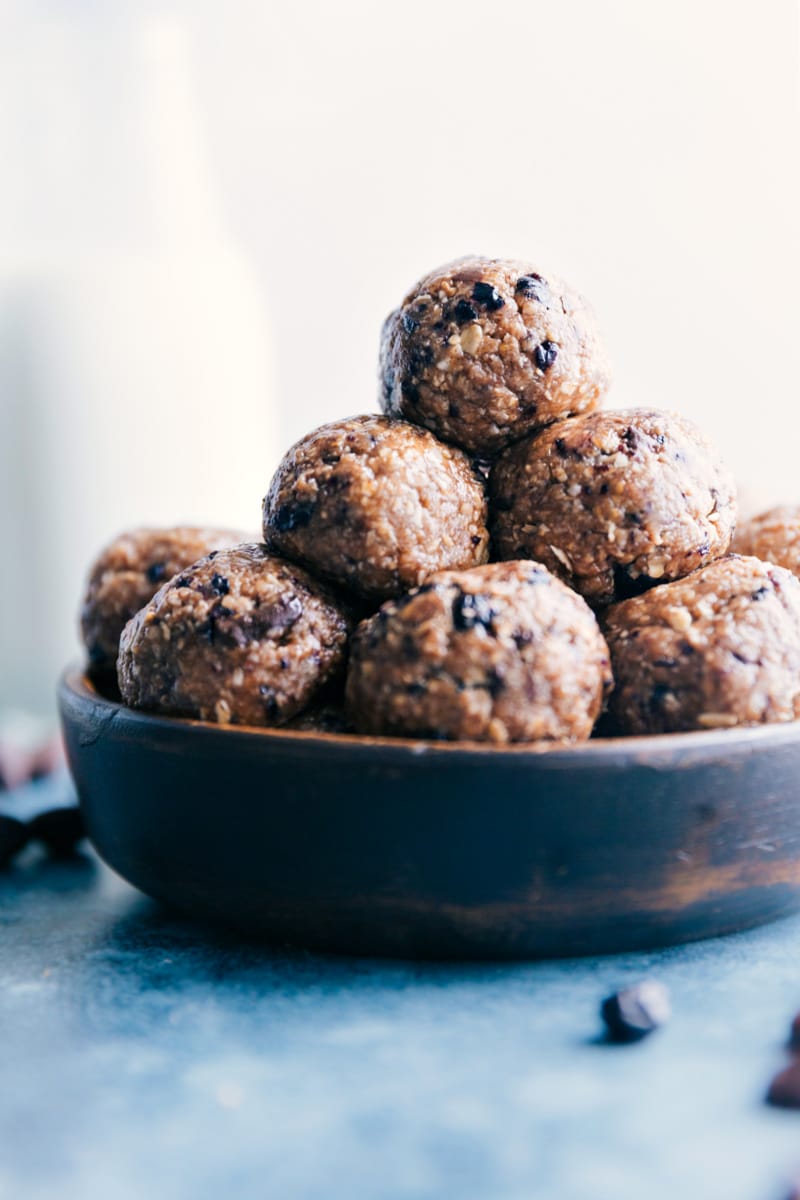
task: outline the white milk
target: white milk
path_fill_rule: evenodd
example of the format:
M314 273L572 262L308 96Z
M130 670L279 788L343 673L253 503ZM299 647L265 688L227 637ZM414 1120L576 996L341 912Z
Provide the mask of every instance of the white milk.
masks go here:
M85 49L82 29L51 27L39 78L32 81L32 104L53 123L42 131L40 145L28 146L23 122L12 167L29 172L26 188L54 186L54 219L41 217L14 245L0 246L0 552L4 566L0 598L0 706L51 712L55 680L62 665L77 653L77 613L87 565L103 543L125 526L195 522L239 527L258 532L260 503L278 456L266 310L257 279L220 227L198 141L178 28L149 20ZM119 71L107 69L101 90L86 60L99 51L118 55ZM68 146L80 146L80 163L71 171ZM125 140L122 154L112 145L114 127ZM104 149L117 159L105 177ZM39 203L22 199L17 216ZM96 133L96 159L87 145ZM60 106L70 109L65 129ZM9 222L0 220L0 239Z

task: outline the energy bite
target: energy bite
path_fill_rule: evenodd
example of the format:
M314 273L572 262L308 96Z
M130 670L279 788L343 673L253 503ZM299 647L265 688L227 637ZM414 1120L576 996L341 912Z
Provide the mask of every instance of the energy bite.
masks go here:
M271 483L263 508L264 539L273 549L366 600L379 601L408 590L439 569L470 567L486 561L488 554L487 509L483 485L463 452L438 442L431 434L405 422L391 421L381 416L361 416L326 424L301 440L285 455Z
M493 456L511 441L559 419L596 408L610 386L610 369L592 312L585 299L553 275L544 275L528 262L470 256L443 266L418 282L384 324L380 352L381 406L385 412L417 423L474 454Z
M82 638L87 649L91 666L97 671L114 671L118 653L120 636L129 619L151 599L160 586L178 572L209 553L244 542L246 535L235 531L189 527L178 527L170 529L141 528L121 534L104 549L92 567L80 617Z
M677 579L727 553L736 520L735 486L714 447L692 423L679 416L644 409L594 413L564 421L511 447L494 465L489 485L494 556L502 559L533 558L545 564L596 607L630 597L658 583Z
M346 691L347 706L357 731L445 739L484 740L494 742L577 742L589 737L611 681L608 650L595 618L585 602L537 563L527 561L493 564L459 572L440 572L406 597L386 603L377 614L360 624L352 640Z
M167 583L127 625L121 639L118 666L119 687L124 701L133 707L177 715L197 717L222 724L281 725L309 704L327 681L344 668L349 622L348 614L326 588L316 583L304 570L270 554L263 545L242 545L202 559Z
M664 733L793 720L800 715L800 582L789 571L751 557L729 556L679 580L609 608L604 622L610 651L616 685L609 704L611 723L623 734Z
M800 506L778 506L756 516L737 528L732 547L735 552L744 555L751 555L783 567L800 577Z

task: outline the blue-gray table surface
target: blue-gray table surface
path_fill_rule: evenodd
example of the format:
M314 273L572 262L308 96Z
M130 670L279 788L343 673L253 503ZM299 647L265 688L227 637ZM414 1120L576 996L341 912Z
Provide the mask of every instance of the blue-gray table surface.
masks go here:
M784 1061L787 1025L800 1005L800 917L735 936L655 953L509 965L444 965L328 958L256 947L165 912L121 881L87 850L71 861L55 862L32 849L0 876L0 1197L4 1200L220 1200L340 1200L668 1200L782 1200L800 1163L800 1114L767 1108L762 1099L770 1077ZM647 974L665 981L672 993L674 1018L665 1029L637 1046L611 1047L600 1040L599 1002L608 991Z

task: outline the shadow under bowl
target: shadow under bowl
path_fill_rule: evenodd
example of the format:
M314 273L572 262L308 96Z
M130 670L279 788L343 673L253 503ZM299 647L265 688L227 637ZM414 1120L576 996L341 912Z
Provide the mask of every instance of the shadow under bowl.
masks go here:
M89 835L105 862L142 891L193 916L210 919L274 943L355 954L454 959L500 959L602 953L666 945L746 928L800 908L800 723L653 737L597 740L573 748L541 750L235 727L143 714L102 696L80 670L70 670L60 682L59 701L67 751Z

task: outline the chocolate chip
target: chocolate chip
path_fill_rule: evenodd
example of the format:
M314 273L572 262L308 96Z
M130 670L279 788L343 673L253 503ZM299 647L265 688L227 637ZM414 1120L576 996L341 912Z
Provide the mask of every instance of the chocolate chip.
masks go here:
M518 278L515 287L515 293L542 303L547 304L551 296L548 284L541 276L535 273L531 273Z
M563 438L560 437L555 439L554 444L555 449L560 458L564 458L568 457L569 451L566 443Z
M191 577L186 575L182 575L176 579L174 585L177 588L191 587L192 581Z
M221 596L229 594L229 583L228 579L219 573L215 573L212 577L210 584L211 591L215 594Z
M405 685L405 690L406 694L416 696L424 694L426 690L425 685L419 682L412 682Z
M608 494L609 490L609 483L603 482L598 489L600 494L604 495Z
M751 594L751 599L754 601L760 601L764 596L769 594L771 590L768 586L762 586Z
M81 812L76 804L52 809L41 813L29 823L29 831L31 838L43 842L54 856L63 857L72 853L78 842L86 835Z
M769 1104L778 1107L794 1109L800 1108L800 1059L796 1058L788 1066L776 1074L772 1080L768 1089L766 1099Z
M273 526L280 532L285 532L309 526L315 507L315 501L305 500L307 501L291 501L279 506L273 518Z
M534 353L534 359L538 368L543 371L549 369L555 362L558 355L558 348L557 344L549 340L545 340L536 346Z
M407 312L403 314L402 320L403 328L407 333L412 334L419 328L419 322L411 313Z
M479 594L460 593L453 602L452 614L454 629L464 631L480 626L489 631L495 614L490 603L486 597Z
M629 511L625 513L625 518L628 523L639 526L642 522L642 516L637 512L633 511Z
M790 1031L788 1043L788 1048L792 1053L796 1054L800 1053L800 1012L797 1012L792 1021L790 1027Z
M28 839L28 832L26 826L20 821L13 817L0 814L0 866L4 865L23 848Z
M413 406L419 405L419 391L417 386L408 380L404 380L401 385L401 389L403 397L407 402Z
M493 668L488 672L487 682L487 686L490 696L494 699L498 697L504 689L505 685L504 680L497 668Z
M453 314L454 318L460 325L475 320L478 315L477 310L465 299L461 298L456 303L453 309Z
M458 405L452 402L448 403L448 417L455 419L459 418L460 412Z
M472 292L472 299L477 303L485 307L490 311L495 311L502 307L506 303L495 287L483 281L475 283Z
M664 985L654 980L644 980L636 984L616 992L604 1000L601 1007L601 1015L607 1027L610 1040L621 1043L637 1041L651 1033L669 1020L671 1011L668 991Z
M166 575L166 564L163 562L154 562L146 569L146 577L149 582L155 584L164 579Z
M629 455L633 454L641 442L641 437L638 431L634 427L629 427L621 434L621 439L624 444Z
M652 688L649 700L649 707L651 712L655 714L659 714L663 713L666 706L667 697L672 696L672 689L665 684L659 683Z

